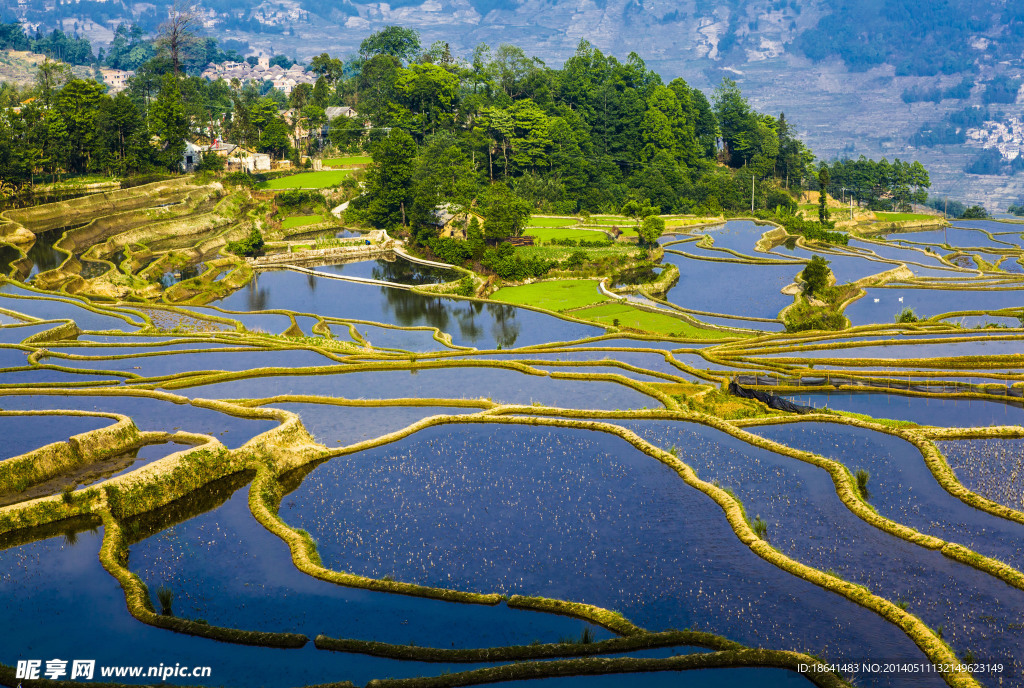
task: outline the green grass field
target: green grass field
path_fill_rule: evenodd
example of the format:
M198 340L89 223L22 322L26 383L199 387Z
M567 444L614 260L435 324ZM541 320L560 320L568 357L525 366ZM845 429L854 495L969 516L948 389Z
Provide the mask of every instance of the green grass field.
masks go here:
M274 179L266 183L263 188L273 190L302 188L311 189L326 188L336 186L344 179L350 175L352 171L344 170L326 170L328 171L308 172Z
M560 280L556 281L539 282L520 286L501 288L489 298L517 305L530 305L554 311L562 311L603 302L609 299L598 291L598 282L593 280Z
M568 227L563 228L555 227L531 227L524 231L525 235L533 236L537 240L547 242L554 240L566 240L564 239L595 241L602 241L610 239L603 232L590 230L585 230Z
M323 164L327 166L334 167L362 164L368 164L372 162L372 157L368 156L345 156L347 157L327 158L322 160Z
M573 217L531 217L528 224L529 227L568 227L578 224L578 219Z
M876 212L875 215L879 221L895 222L908 221L939 221L943 218L939 216L917 213Z
M327 218L321 215L312 215L308 216L292 216L284 218L281 222L282 229L289 229L318 223L323 221Z
M682 337L706 339L719 339L738 335L714 330L697 328L684 321L665 314L651 312L639 309L627 304L616 302L598 305L572 312L572 316L611 326L616 324L620 326L648 332Z
M638 249L635 244L618 242L603 248L584 248L553 246L526 246L517 248L517 253L524 258L537 257L549 260L564 260L574 252L581 251L585 253L589 259L593 260L603 258L629 256Z

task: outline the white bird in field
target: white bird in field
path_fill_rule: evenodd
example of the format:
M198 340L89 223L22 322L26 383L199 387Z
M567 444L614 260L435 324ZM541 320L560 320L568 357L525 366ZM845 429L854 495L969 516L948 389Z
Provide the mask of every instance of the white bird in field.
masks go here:
M899 297L898 300L901 304L902 303L904 299L902 298L904 297Z
M881 300L878 298L874 298L874 302L877 303Z

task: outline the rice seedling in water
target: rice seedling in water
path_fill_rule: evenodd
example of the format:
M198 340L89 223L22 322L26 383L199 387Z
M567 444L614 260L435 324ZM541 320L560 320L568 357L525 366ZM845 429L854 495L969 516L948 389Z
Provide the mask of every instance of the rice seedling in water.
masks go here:
M755 519L752 525L754 532L759 539L767 540L767 523L758 515Z
M864 469L859 469L856 473L856 478L859 491L865 500L870 499L870 494L868 490L868 483L870 476L869 472Z
M165 586L161 586L157 591L157 598L161 608L161 615L166 616L173 616L172 604L173 600L173 591L169 588Z

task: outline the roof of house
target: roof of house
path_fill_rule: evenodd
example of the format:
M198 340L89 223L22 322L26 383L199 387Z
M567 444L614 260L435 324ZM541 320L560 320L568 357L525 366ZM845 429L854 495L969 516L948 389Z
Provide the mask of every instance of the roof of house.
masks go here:
M460 216L473 216L480 217L479 214L467 209L463 209L451 203L446 203L436 206L433 212L434 219L430 224L440 227L447 225L452 220Z
M237 148L237 144L221 141L217 141L217 142L207 147L206 150L218 152L223 151L229 154Z
M353 108L346 106L331 106L324 109L324 113L328 119L333 119L339 116L353 117L356 113Z

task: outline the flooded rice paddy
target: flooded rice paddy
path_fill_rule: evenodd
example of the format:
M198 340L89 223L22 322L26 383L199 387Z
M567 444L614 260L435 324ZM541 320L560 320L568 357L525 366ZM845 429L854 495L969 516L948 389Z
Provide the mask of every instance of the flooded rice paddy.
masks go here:
M722 341L680 340L575 322L531 309L330 278L330 274L418 287L460 279L454 271L385 258L318 268L325 276L268 270L210 300L170 305L98 300L37 288L69 255L54 245L69 228L42 232L33 248L0 252L10 279L0 286L0 594L4 601L0 664L12 670L20 660L89 657L101 665L135 664L141 656L213 667L208 685L277 687L431 677L435 686L474 685L484 680L472 670L503 667L502 685L560 686L810 686L797 661L941 663L959 658L988 667L957 675L958 686L1019 686L1024 583L1024 417L1019 390L1024 285L1014 270L980 273L943 262L954 251L1009 265L1021 255L1021 234L991 221L852 241L849 248L800 245L759 253L754 246L770 226L736 221L664 239L663 243L707 235L714 245L670 244L662 262L681 271L664 300L706 322L750 329ZM803 266L755 261L803 260L825 255L839 283L868 278L906 264L915 278L873 287L845 308L852 333L785 333L779 314L795 297L781 293ZM727 392L734 376L808 406L816 415L795 424L794 415ZM938 673L844 673L836 685L947 686ZM906 306L925 317L962 310L955 322L927 321L902 330L892 320ZM942 482L919 448L934 441L957 486ZM652 661L714 657L718 667L670 671ZM165 291L205 270L197 263L165 274ZM518 647L514 659L450 651ZM985 560L977 567L947 555L946 542ZM321 649L320 635L352 641L348 653ZM685 630L711 635L658 644L659 634ZM106 264L82 259L84 281L99 278ZM302 634L295 647L280 650L272 634ZM860 470L867 473L864 491L843 488ZM995 382L996 388L952 387L953 382ZM33 465L15 458L49 445ZM805 458L812 455L837 468L834 475ZM634 661L610 672L609 657ZM110 429L121 415L134 425ZM971 329L986 320L1006 327Z

